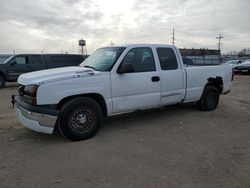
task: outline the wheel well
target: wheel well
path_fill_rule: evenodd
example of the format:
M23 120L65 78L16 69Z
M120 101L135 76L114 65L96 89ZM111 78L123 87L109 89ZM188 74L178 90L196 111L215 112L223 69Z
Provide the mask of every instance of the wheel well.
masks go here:
M58 107L60 110L62 106L67 102L77 97L87 97L91 98L97 102L101 107L103 112L104 117L108 116L107 115L107 108L106 103L103 96L99 94L95 93L89 93L91 94L86 94L78 95L70 96L63 99L58 103Z
M223 92L223 82L222 77L219 77L213 78L212 77L208 79L208 82L205 87L208 86L213 86L217 88L220 94Z

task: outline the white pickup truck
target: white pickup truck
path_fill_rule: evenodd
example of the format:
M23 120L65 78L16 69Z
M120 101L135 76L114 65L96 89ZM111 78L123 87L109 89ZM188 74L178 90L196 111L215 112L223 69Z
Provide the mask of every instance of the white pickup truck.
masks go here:
M57 128L62 135L72 140L80 140L87 139L95 135L99 128L101 122L104 117L145 109L154 108L172 104L191 102L197 102L199 109L205 111L213 110L217 107L220 95L228 93L232 84L233 76L232 68L228 65L198 66L186 67L183 63L179 50L175 46L169 45L147 44L136 44L107 47L98 49L79 66L60 68L34 72L21 75L18 79L19 86L19 94L12 97L12 102L14 106L16 114L20 122L25 126L38 132L52 134Z

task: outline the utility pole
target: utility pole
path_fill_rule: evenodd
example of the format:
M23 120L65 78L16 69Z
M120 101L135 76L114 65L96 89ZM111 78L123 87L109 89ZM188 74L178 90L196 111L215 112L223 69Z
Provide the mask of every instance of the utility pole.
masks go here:
M218 37L215 38L219 40L218 46L218 50L221 51L221 40L224 38L220 33Z
M220 33L218 37L215 38L219 40L218 47L218 49L220 54L219 58L221 64L222 61L221 54L221 40L223 37Z
M175 31L173 27L172 40L172 44L175 45Z

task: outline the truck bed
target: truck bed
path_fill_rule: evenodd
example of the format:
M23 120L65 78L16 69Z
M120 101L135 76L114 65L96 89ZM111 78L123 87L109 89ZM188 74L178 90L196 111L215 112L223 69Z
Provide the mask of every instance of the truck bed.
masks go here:
M223 64L219 65L213 65L193 66L189 66L184 69L186 73L186 93L185 102L192 101L193 101L200 98L205 85L208 81L208 79L213 78L221 77L223 84L223 93L227 91L228 91L231 86L232 71L230 66L227 66Z

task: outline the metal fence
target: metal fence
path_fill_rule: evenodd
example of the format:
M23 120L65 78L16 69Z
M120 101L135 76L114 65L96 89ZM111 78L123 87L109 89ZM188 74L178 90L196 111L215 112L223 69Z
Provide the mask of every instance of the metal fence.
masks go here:
M244 61L248 59L250 59L250 56L240 57L232 57L223 56L214 58L202 57L187 57L193 60L194 64L198 64L197 65L201 64L205 65L203 64L221 64L226 62L230 60L239 60Z
M188 57L192 59L195 64L220 64L221 62L222 61L218 58L204 58L200 57L202 58L192 57L194 58L190 57Z

